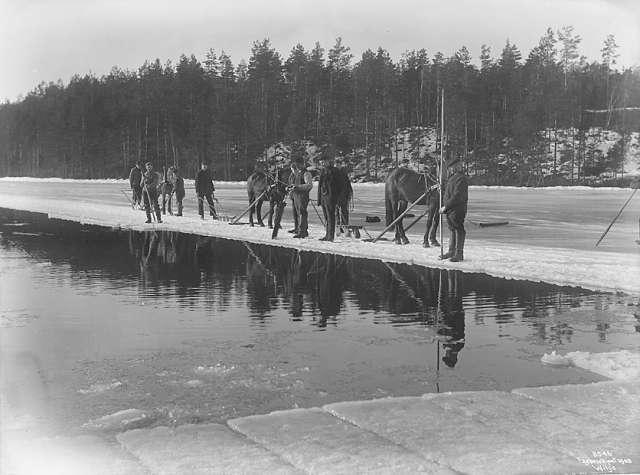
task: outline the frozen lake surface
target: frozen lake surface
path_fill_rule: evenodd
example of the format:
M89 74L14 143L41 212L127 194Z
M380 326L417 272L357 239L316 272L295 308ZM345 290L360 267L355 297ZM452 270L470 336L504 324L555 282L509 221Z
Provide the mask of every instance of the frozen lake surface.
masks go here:
M537 188L491 187L472 187L469 192L468 220L481 221L509 221L509 226L488 227L483 228L467 224L468 238L471 242L475 239L497 243L572 249L592 251L596 242L632 192L631 189L571 187ZM14 181L0 178L0 207L3 196L30 197L43 203L53 200L72 200L80 204L88 203L126 206L127 200L122 191L129 194L128 182L124 181ZM640 239L640 194L636 194L603 241L596 249L600 251L637 253L640 248L634 240ZM354 184L354 210L352 214L352 224L360 224L367 215L380 217L382 222L378 224L365 224L370 231L381 231L384 227L384 184ZM239 214L248 204L244 184L221 183L216 185L216 195L228 215ZM187 195L185 199L185 214L195 216L197 204L191 184L187 183ZM321 225L313 208L309 205L309 223ZM423 233L425 224L421 223L410 232ZM291 207L287 205L284 219L290 221ZM316 198L316 188L311 191L311 197Z
M333 402L449 391L496 389L597 381L605 378L574 367L564 368L542 365L541 356L548 352L636 350L640 345L640 313L636 298L540 283L493 278L486 275L345 257L171 232L117 232L71 224L43 223L18 227L5 225L0 243L0 306L1 386L5 418L37 420L57 434L111 429L101 417L131 409L146 414L145 424L159 425L223 420L280 409L317 406Z

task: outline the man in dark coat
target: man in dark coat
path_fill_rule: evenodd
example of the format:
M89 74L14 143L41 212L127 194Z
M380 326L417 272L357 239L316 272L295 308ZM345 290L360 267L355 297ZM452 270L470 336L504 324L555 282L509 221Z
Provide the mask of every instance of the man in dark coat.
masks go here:
M142 198L142 175L141 164L137 162L130 172L129 179L130 185L132 192L132 207L136 206L140 207Z
M294 238L304 238L308 237L308 215L307 208L309 200L309 194L313 186L311 173L305 169L302 157L297 157L292 160L291 167L291 172L288 183L289 183L288 190L290 191L293 205L294 229Z
M145 163L146 171L143 175L142 179L143 189L142 191L144 200L145 209L147 217L146 223L151 223L151 206L153 206L157 219L157 223L162 223L160 209L158 203L158 187L161 182L161 178L160 174L154 171L151 162Z
M322 167L319 179L318 186L317 202L322 207L325 224L325 236L319 240L326 241L333 241L335 237L336 219L337 212L340 212L340 224L348 227L348 206L352 196L352 190L350 181L345 171L334 166L334 158L328 154L323 154L320 160Z
M464 227L464 221L467 213L468 191L468 184L467 179L463 171L463 166L460 158L455 158L448 163L448 167L449 177L445 187L443 199L443 205L440 209L440 213L446 213L447 224L450 230L449 251L441 257L444 259L450 259L451 262L458 262L464 259L463 252L466 233Z
M175 194L177 205L177 216L182 216L183 210L183 201L185 194L184 179L180 176L179 171L176 167L169 167L169 179L172 186L172 197ZM170 197L168 206L170 215L172 213L172 198Z
M211 173L206 162L201 162L201 171L198 171L195 181L195 187L198 200L198 212L201 218L204 219L204 202L206 198L208 204L210 213L213 219L217 219L217 214L214 205L213 193L215 190Z

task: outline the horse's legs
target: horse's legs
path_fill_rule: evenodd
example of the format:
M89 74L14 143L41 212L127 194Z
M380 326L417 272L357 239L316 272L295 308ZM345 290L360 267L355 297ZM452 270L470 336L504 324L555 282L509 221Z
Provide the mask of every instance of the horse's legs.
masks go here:
M258 223L260 226L264 227L264 223L262 218L261 211L262 206L264 199L260 198L257 203L256 208L256 215Z
M163 189L162 194L162 214L165 215L166 215L166 194Z
M269 203L269 209L268 226L271 230L273 227L274 213L275 211L276 203L274 200L270 200Z
M406 244L409 242L404 232L403 224L403 220L401 218L396 224L396 233L394 241L397 244ZM396 206L396 210L394 218L395 219L402 214L406 210L407 206L407 201L399 200Z
M437 240L436 235L439 223L438 212L438 208L437 203L433 203L429 202L427 206L428 206L428 210L426 224L425 234L423 240L423 247L438 247L441 245Z
M249 205L250 203L249 220L250 226L253 227L254 223L253 216L255 208L255 205L252 205L252 204L254 200L254 194L251 192L249 192Z

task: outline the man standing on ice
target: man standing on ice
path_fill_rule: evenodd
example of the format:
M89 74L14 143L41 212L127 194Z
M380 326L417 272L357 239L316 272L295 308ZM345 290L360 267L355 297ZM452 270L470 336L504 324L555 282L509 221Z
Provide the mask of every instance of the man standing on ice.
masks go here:
M292 159L288 190L290 191L293 205L294 229L294 238L304 238L308 237L308 215L307 208L309 200L309 194L313 186L311 173L304 168L304 162L302 157L296 157Z
M468 184L467 179L463 171L463 165L460 158L454 158L447 164L449 177L446 183L443 199L443 205L440 209L440 213L446 213L447 222L450 232L449 248L448 252L443 255L440 259L450 259L451 262L455 262L464 261L463 252L466 233L464 227L464 221L467 213L468 191Z
M142 172L140 163L136 162L135 166L131 169L129 179L132 192L132 206L134 209L136 205L140 207L142 196Z
M161 181L161 177L159 173L153 171L153 167L150 161L145 164L147 170L142 177L143 190L142 190L147 218L146 223L151 223L151 206L153 206L157 219L157 223L162 223L160 209L158 203L158 187Z
M204 219L204 201L207 201L209 208L210 215L215 219L217 219L217 214L214 205L213 193L215 190L211 173L206 162L201 162L201 171L198 171L195 181L195 186L198 202L198 212L201 218Z

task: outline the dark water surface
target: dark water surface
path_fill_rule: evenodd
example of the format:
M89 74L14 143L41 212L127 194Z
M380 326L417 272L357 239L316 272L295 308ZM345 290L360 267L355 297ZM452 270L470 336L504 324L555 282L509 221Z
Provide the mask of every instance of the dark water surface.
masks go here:
M75 430L89 420L129 408L145 410L157 424L214 421L280 409L315 406L337 401L421 394L425 392L498 389L596 381L604 378L576 368L555 368L541 365L540 357L551 350L600 352L640 348L640 313L636 302L629 297L458 272L293 250L177 233L115 231L29 217L27 225L14 225L26 217L5 214L0 223L0 294L1 392L10 411L36 417L61 430Z

